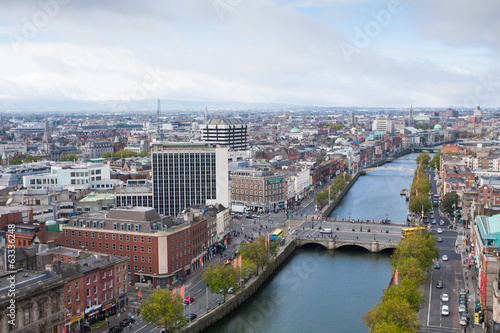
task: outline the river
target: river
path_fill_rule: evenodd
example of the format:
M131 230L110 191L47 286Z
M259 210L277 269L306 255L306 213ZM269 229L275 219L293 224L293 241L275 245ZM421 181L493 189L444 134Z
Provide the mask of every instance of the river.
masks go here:
M368 332L367 327L360 317L378 301L391 276L391 270L388 253L371 253L355 248L332 252L318 247L304 247L297 250L268 283L247 302L231 315L206 331L210 333L231 332L355 332ZM399 194L401 189L410 187L413 174L408 172L392 170L370 172L365 176L360 177L342 201L332 213L332 216L372 219L383 219L387 213L390 220L406 221L407 202ZM415 159L418 154L409 154L384 166L415 169Z

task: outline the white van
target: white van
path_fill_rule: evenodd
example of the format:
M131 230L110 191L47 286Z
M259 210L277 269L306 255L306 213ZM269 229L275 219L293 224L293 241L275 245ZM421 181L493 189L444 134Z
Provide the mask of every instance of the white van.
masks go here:
M332 229L326 228L322 229L321 229L320 233L327 234L332 234Z

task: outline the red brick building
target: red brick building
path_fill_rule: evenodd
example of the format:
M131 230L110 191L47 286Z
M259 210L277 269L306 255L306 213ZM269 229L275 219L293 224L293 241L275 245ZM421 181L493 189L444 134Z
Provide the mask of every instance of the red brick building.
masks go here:
M64 228L65 238L65 246L99 252L129 258L128 269L131 276L130 280L132 284L139 282L142 276L143 281L154 286L166 286L171 284L174 280L185 276L197 268L200 257L204 260L209 246L206 216L185 215L183 220L173 220L169 217L160 217L155 209L144 207L134 207L132 208L117 208L105 213L91 213L72 217L69 222Z

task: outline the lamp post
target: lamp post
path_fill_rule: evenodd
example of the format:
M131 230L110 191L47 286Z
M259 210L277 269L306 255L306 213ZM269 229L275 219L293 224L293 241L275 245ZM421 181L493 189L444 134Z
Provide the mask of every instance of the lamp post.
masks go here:
M349 221L351 219L351 215L352 211L348 211Z
M389 213L386 212L385 214L386 218L386 222L388 222L388 219Z

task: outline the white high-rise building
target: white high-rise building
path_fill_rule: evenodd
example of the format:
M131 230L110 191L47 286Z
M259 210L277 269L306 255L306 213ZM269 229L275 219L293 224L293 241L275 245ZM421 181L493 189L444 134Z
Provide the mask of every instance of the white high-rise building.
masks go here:
M372 131L383 131L394 132L394 122L392 119L386 118L376 118L373 122L372 127Z
M164 144L154 144L152 148L152 167L153 207L161 214L173 216L190 206L220 204L229 207L228 154L228 148L205 143L189 144Z
M213 118L206 123L200 126L202 138L205 141L211 143L215 143L229 147L235 150L246 150L248 142L248 126L240 118Z

